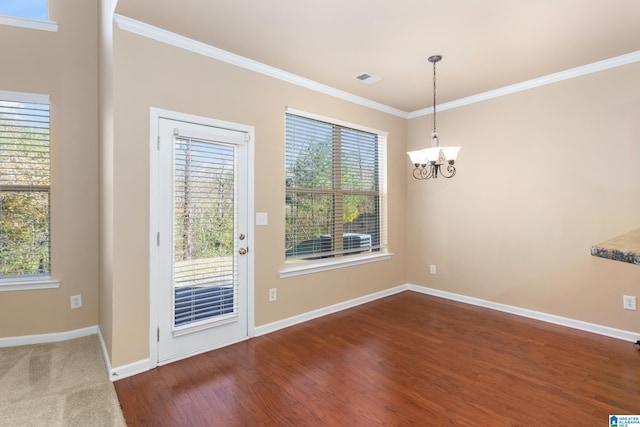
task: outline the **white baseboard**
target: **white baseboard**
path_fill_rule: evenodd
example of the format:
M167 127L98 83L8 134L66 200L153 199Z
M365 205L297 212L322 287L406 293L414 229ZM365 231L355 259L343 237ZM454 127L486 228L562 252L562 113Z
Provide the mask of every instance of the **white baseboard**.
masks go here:
M260 326L255 328L255 337L263 335L320 317L341 311L408 290L491 309L584 331L614 338L630 342L637 342L640 332L628 331L526 309L435 289L411 284L406 284L340 303ZM113 368L100 330L98 326L84 328L65 332L17 337L0 338L0 347L6 347L63 341L94 334L98 335L109 378L114 382L152 369L149 358L141 360L125 365Z
M622 330L568 318L494 302L417 285L406 284L354 299L260 326L255 328L255 337L263 335L301 323L344 310L408 290L421 293L504 312L576 329L635 343L640 333ZM113 381L144 372L151 369L149 358L128 365L111 370L111 377Z
M632 342L636 342L640 334L640 332L635 332L618 329L573 319L549 314L541 312L508 305L462 295L412 284L405 285L408 290L474 305L492 309L554 324L597 334L622 340Z
M149 358L141 360L129 364L109 369L109 376L112 382L122 379L148 371L152 368L150 364L150 359Z
M375 293L305 313L255 328L254 331L254 336L259 336L310 320L350 308L372 301L404 291L409 288L405 285L396 287ZM126 365L109 369L109 374L112 381L116 381L122 379L147 371L153 368L150 363L149 358ZM105 352L105 360L109 359ZM110 366L108 362L105 363Z
M104 361L105 362L106 372L109 377L111 381L114 381L111 374L112 369L111 368L111 363L110 359L105 342L104 341L99 325L97 329L98 329L97 333Z
M95 334L99 331L97 326L92 326L83 328L70 331L55 333L31 335L16 337L10 337L0 338L0 347L10 347L24 345L29 345L47 343L64 341L91 335Z
M122 366L114 368L112 367L109 355L103 338L100 330L98 327L98 335L102 350L108 376L112 382L144 372L145 372L151 369L150 360L146 359L138 361Z
M102 334L97 325L75 330L57 333L31 335L16 337L10 337L0 338L0 348L7 347L48 343L64 341L97 334L100 343L101 349L107 372L111 381L113 381L147 371L150 369L149 363L148 359L113 369L111 363Z
M255 329L255 336L264 335L291 326L330 314L334 313L360 305L385 297L399 293L408 289L408 285L399 286L357 298L305 313L257 327Z

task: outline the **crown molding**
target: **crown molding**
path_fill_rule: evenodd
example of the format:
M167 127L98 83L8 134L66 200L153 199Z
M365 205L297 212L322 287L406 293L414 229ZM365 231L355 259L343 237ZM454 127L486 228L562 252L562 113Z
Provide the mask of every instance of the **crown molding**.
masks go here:
M296 85L315 91L399 117L407 119L407 112L361 97L352 94L291 73L212 46L121 15L115 13L114 20L120 29L205 56Z
M456 108L523 91L542 86L578 77L640 61L640 51L630 53L604 60L552 74L512 85L437 105L437 110L442 111ZM409 112L407 116L410 119L434 113L433 112L433 107L423 109Z
M168 31L116 13L113 18L120 29L224 62L340 99L406 119L410 119L434 113L432 107L408 112L349 93L265 64ZM534 79L437 105L438 111L444 111L484 101L577 77L633 63L640 61L640 51L630 53Z
M39 30L51 32L58 32L58 26L57 22L48 20L44 20L21 17L5 15L0 15L0 25L5 25L23 28Z

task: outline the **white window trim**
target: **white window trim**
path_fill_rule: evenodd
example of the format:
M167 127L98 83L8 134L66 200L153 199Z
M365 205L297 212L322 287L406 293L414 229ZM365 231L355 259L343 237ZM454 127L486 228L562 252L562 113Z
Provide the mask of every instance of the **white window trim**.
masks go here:
M352 256L342 257L338 259L332 257L331 261L318 262L308 261L301 262L300 264L292 264L279 272L281 278L286 278L332 270L347 267L391 259L394 253L386 253L375 253L362 256Z
M42 277L33 277L18 279L4 279L0 280L0 292L5 291L35 290L40 289L50 289L59 288L60 284L59 280L55 280L48 276Z
M0 15L0 25L4 25L37 30L52 32L58 32L58 26L57 22L48 20L44 20L21 17L6 15Z
M33 290L40 289L50 289L59 288L60 284L59 280L52 279L50 276L41 276L37 277L23 277L4 279L0 279L0 292L5 291ZM20 102L42 104L50 104L50 96L47 94L42 94L22 92L8 91L0 90L0 99L13 102ZM4 15L0 15L0 19L4 17Z
M327 123L374 134L384 138L388 137L388 132L357 124L351 123L346 121L333 118L288 107L285 107L285 111L286 113L302 117Z

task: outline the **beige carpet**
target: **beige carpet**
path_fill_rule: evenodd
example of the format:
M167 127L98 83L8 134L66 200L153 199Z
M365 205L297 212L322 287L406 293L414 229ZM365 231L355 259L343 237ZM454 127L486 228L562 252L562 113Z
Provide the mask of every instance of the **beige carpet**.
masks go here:
M93 335L63 342L4 348L0 348L0 426L47 426L126 426L113 385L108 378L97 335Z

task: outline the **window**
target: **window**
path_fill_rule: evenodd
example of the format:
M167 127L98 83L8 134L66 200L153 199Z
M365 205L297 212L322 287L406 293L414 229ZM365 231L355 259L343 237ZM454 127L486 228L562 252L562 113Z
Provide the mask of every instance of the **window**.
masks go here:
M370 254L381 251L386 247L385 234L386 225L384 195L384 159L386 134L354 125L341 123L321 117L288 109L286 114L285 209L286 233L285 240L286 262L303 260L334 259L354 255Z
M47 96L28 95L12 97L13 92L0 92L0 279L21 280L28 278L50 277L50 156L49 152L50 138L49 104ZM7 98L23 98L18 100L7 100Z
M58 26L56 22L48 20L48 4L47 0L0 0L0 24L5 25L53 32L57 32Z
M29 18L41 20L47 20L47 0L2 0L0 3L0 14L25 18Z

